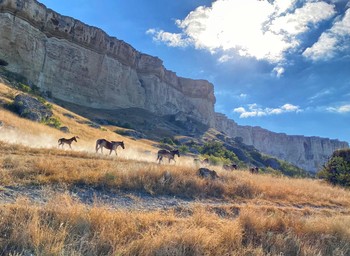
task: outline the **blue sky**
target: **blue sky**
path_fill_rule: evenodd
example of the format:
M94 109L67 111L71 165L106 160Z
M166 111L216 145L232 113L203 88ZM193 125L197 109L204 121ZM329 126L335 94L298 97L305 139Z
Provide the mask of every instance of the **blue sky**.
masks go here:
M350 142L350 1L338 0L319 1L311 0L218 0L214 1L204 0L97 0L38 0L43 4L61 14L73 17L93 26L99 27L109 34L130 44L138 51L161 58L166 68L175 72L179 76L197 79L205 79L214 84L217 101L215 107L216 111L223 113L241 125L259 126L275 132L281 132L293 135L320 136Z

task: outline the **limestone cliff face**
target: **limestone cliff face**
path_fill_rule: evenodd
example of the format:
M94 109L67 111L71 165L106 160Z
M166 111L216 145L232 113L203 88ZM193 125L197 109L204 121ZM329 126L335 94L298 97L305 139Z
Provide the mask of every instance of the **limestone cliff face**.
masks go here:
M8 69L23 75L53 97L85 106L104 109L110 109L134 107L144 108L160 115L175 114L180 111L210 126L214 125L215 117L213 108L215 101L213 85L206 81L181 78L174 73L165 69L162 62L159 58L140 53L128 44L110 36L98 28L92 27L72 18L60 15L34 0L0 0L0 58L9 63Z
M252 145L260 151L267 154L275 156L280 159L285 160L296 165L305 170L315 172L321 168L323 164L327 161L330 155L337 149L349 147L348 143L330 139L317 137L293 136L280 133L275 133L259 127L241 126L236 123L232 120L228 119L225 115L217 113L216 116L216 128L224 132L231 137L241 137L246 145Z

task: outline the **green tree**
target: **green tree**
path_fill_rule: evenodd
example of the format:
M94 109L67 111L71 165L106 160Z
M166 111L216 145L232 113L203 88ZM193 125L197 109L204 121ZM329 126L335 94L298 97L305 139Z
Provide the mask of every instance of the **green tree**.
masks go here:
M332 184L350 187L350 149L342 149L334 152L333 153L330 159L324 166L321 171L317 174L318 177L326 180Z

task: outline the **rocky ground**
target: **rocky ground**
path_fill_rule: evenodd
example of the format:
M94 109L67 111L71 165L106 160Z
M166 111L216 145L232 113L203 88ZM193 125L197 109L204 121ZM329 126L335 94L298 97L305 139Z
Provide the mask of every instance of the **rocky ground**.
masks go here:
M79 202L89 205L100 205L105 206L111 209L136 210L145 211L174 209L180 207L185 208L195 204L210 205L218 205L226 203L220 200L211 200L207 199L203 200L195 200L171 196L153 196L147 193L125 192L120 191L116 192L113 192L101 189L84 186L84 187L75 186L69 189L61 187L33 186L4 186L0 188L0 203L6 204L14 202L19 198L25 198L36 204L42 205L53 199L58 195L66 194Z

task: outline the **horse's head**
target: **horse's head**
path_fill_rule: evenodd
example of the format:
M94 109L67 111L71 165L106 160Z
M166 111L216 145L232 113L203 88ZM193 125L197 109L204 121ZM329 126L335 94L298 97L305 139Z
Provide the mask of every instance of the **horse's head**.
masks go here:
M179 158L180 156L179 150L175 150L171 152L173 152L173 155L178 155Z
M78 136L75 136L74 135L73 140L77 142L77 140L79 137Z
M125 149L124 143L125 142L121 141L120 144L123 149Z

